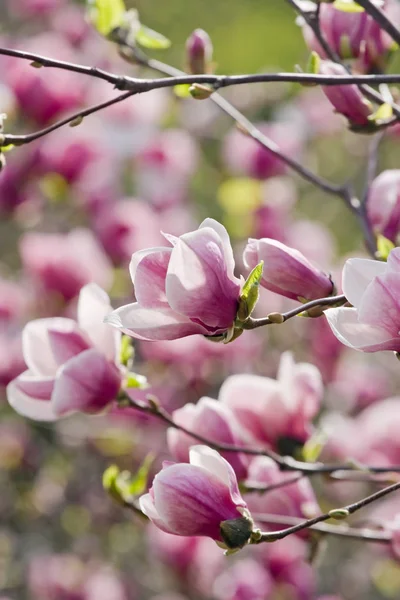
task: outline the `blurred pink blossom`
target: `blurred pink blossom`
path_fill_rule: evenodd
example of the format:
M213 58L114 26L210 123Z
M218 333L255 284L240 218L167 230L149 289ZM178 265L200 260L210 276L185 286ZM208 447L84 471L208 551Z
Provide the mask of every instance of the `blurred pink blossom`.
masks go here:
M93 282L107 289L111 286L113 275L111 263L91 231L83 228L76 228L67 234L55 233L57 234L31 232L25 233L20 241L20 251L24 270L38 288L44 291L58 294L67 301L75 297L83 286L89 282Z
M234 375L227 378L220 389L219 400L232 410L242 427L246 429L255 441L265 443L276 449L283 438L289 438L304 443L312 432L312 420L318 412L323 394L323 388L321 376L317 368L310 364L304 363L295 363L291 354L287 352L282 355L277 380L250 374Z
M213 597L217 600L265 600L272 597L273 581L267 569L258 562L250 558L245 558L229 566L216 580L213 587Z
M52 421L73 411L98 412L114 400L120 387L122 374L118 368L119 334L101 322L111 308L108 297L96 284L89 284L81 290L78 307L78 322L64 318L52 318L30 321L23 330L23 353L28 369L9 384L7 388L8 403L19 413L33 420Z
M374 230L378 233L395 242L400 229L400 170L394 169L382 172L372 183L369 190L367 205L367 212L369 220Z
M211 398L202 397L196 405L188 403L173 413L174 422L212 441L237 446L244 446L245 438L234 415L226 406ZM174 458L180 462L187 462L189 458L189 449L197 440L176 429L169 428L167 434L168 447ZM247 457L238 453L220 453L230 463L239 479L244 479L246 475L248 462Z
M223 143L223 158L230 171L235 174L245 175L259 179L266 179L274 176L281 175L286 172L286 166L283 161L250 137L245 135L235 127L226 137ZM298 158L301 151L302 143L301 138L295 130L291 127L282 123L258 123L256 125L259 130L271 140L271 145L279 150L284 154L293 158Z

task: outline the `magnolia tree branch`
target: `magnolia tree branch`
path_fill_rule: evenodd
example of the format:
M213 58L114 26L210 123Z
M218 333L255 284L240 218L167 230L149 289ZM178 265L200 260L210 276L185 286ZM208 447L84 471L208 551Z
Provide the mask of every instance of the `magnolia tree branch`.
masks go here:
M296 460L289 456L282 456L270 449L264 448L251 448L216 442L192 431L183 426L176 423L171 415L160 406L155 396L149 395L146 402L131 398L126 392L122 391L118 400L121 408L131 407L138 410L143 413L151 415L165 423L167 425L220 452L231 452L240 453L252 456L266 456L270 458L279 466L282 471L297 471L305 475L310 476L320 474L331 474L338 471L355 472L383 473L400 473L400 465L390 466L373 466L351 463L339 464L324 464L319 462L311 463Z
M335 509L307 520L300 522L285 529L273 532L264 532L260 534L260 537L257 543L270 542L285 538L290 535L311 527L317 524L328 520L332 518L337 519L345 518L368 505L400 489L400 482L397 482L371 495L351 504L345 506L338 509Z
M343 537L366 542L374 542L387 544L391 542L392 538L392 534L387 531L379 531L368 528L357 528L344 525L331 525L324 522L320 522L309 526L308 528L314 531L335 536ZM252 513L252 516L257 523L262 523L274 525L288 525L295 526L305 523L300 518L264 513L260 514Z
M322 85L327 86L361 84L369 84L377 85L381 83L400 84L400 74L344 75L327 75L304 73L265 73L234 75L216 75L208 74L190 75L186 74L164 78L150 79L116 75L112 73L96 67L91 67L48 58L37 54L14 49L0 48L0 55L15 57L31 61L36 66L58 68L101 79L113 85L116 89L138 93L147 92L156 89L172 87L179 85L210 84L214 90L230 86L257 83L293 83Z
M301 305L285 313L272 313L266 317L254 319L250 317L243 325L243 329L253 329L272 324L281 324L294 317L312 310L326 308L334 306L341 306L347 302L347 298L343 295L338 295L336 296L331 296L324 298L317 299ZM323 313L317 313L312 316L319 316Z

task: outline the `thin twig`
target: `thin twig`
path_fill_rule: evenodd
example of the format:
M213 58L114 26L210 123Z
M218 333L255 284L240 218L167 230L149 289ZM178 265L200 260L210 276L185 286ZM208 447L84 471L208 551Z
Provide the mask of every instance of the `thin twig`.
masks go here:
M397 482L373 494L358 501L343 507L334 511L330 511L299 523L285 529L273 532L263 532L259 538L258 543L275 541L286 537L290 535L311 527L314 525L333 518L333 514L336 512L350 515L370 504L382 498L391 493L400 489L400 482Z
M376 473L400 473L400 465L389 466L383 466L355 465L350 463L338 464L309 463L296 460L289 456L282 456L270 449L264 448L252 448L217 442L195 432L175 422L172 416L159 405L156 398L149 396L147 403L140 400L136 400L132 398L125 392L121 392L118 404L122 407L131 407L159 419L167 425L220 452L229 452L240 453L252 456L266 456L270 458L279 466L282 471L297 471L310 476L320 474L330 474L338 471L357 472L361 470L365 472Z
M10 144L23 145L34 141L78 119L83 118L124 100L134 95L136 93L130 91L109 100L82 110L51 125L39 131L28 134L21 134L17 135L9 134L0 135L0 142L3 147Z
M342 295L333 296L317 299L301 305L285 313L279 315L283 319L279 322L283 323L292 318L302 313L305 313L309 310L319 307L327 307L341 305L347 302L346 296ZM250 317L243 325L243 329L253 329L272 324L276 324L277 322L276 318L275 318L269 316L255 319Z
M309 529L326 534L348 538L361 541L383 543L387 544L391 542L392 536L390 532L384 531L378 531L368 528L360 528L350 527L346 525L332 525L322 522L310 526ZM252 513L252 517L257 523L261 523L281 525L297 525L304 522L299 518L290 516L286 516L271 514L263 514Z

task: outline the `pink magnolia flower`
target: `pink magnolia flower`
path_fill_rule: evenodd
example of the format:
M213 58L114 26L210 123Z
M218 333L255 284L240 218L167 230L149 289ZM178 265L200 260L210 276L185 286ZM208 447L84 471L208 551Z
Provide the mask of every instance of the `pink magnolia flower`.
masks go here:
M186 41L186 46L187 64L189 72L193 74L200 74L208 72L211 63L213 51L213 46L209 35L203 29L195 29Z
M252 522L245 502L240 495L236 478L233 470L229 463L215 451L206 446L193 446L190 451L190 463L164 463L163 468L155 477L150 492L140 498L140 506L142 510L156 526L165 532L183 536L207 536L219 542L225 542L228 547L242 547L250 537L252 529ZM224 532L232 520L232 527L239 528L240 532L235 540L229 539Z
M276 448L284 438L290 438L302 443L306 441L312 431L311 422L318 412L323 393L323 388L321 376L317 368L310 364L304 363L295 364L291 353L287 352L282 355L277 380L255 375L247 374L234 375L227 378L220 389L219 400L231 409L243 428L247 430L254 440Z
M251 138L244 135L236 127L225 137L223 148L223 157L227 166L233 173L238 174L245 175L259 179L266 179L286 172L286 166L281 159L276 156L269 150L259 144ZM289 126L281 123L272 123L264 122L256 124L258 129L269 138L272 147L278 149L285 154L293 158L299 155L301 151L302 143L301 135L297 130L293 131L293 125Z
M369 192L367 204L367 212L369 220L375 231L383 235L387 238L394 242L400 230L400 169L383 171L372 183Z
M262 260L264 264L262 278L260 284L271 291L294 300L311 300L331 295L333 288L333 283L327 275L312 265L302 253L274 239L264 238L259 240L249 239L243 255L243 260L246 267L251 270Z
M250 558L245 559L235 563L222 573L216 580L213 587L213 592L212 596L217 600L265 600L271 597L274 583L268 571L265 567L255 560Z
M137 302L117 309L107 317L107 322L135 338L151 340L171 340L195 334L216 335L225 333L233 324L236 316L241 284L240 280L234 276L234 258L227 231L222 225L212 219L206 219L196 231L182 235L178 238L166 236L171 242L173 247L150 248L133 254L130 266L130 271L135 290Z
M116 398L121 382L121 373L117 365L117 358L119 350L119 335L101 321L111 309L107 295L96 284L89 284L83 288L79 296L78 313L78 322L65 318L49 318L32 321L25 326L23 333L23 353L28 369L9 384L7 388L8 403L19 413L35 420L52 421L73 411L94 412L101 410Z
M391 545L391 549L394 557L399 561L400 559L400 514L397 514L394 520L390 524L389 526L392 533Z
M37 285L45 291L57 293L67 301L75 297L83 286L88 283L93 282L105 288L110 287L113 276L111 263L90 230L77 228L66 234L56 234L29 232L24 235L20 243L20 249L23 265L26 271Z
M363 127L372 124L368 118L372 115L374 111L370 102L364 97L362 93L356 85L335 85L331 86L322 86L322 90L336 111L346 117L351 125ZM343 66L337 63L324 60L320 62L319 74L324 75L332 75L347 76L347 71Z
M244 437L233 413L218 401L207 397L202 397L196 405L189 403L173 412L173 418L176 423L188 429L213 441L237 446L244 445ZM167 434L168 447L175 459L181 462L188 462L190 448L195 442L193 438L174 428L169 428ZM248 461L244 455L235 452L233 453L222 453L225 459L230 463L239 479L246 477Z
M354 349L366 352L375 352L385 350L400 351L400 307L399 300L400 272L400 248L395 248L390 253L387 263L367 259L353 258L348 260L344 265L342 284L344 294L353 307L342 307L329 309L324 313L335 336L344 344Z
M319 22L322 34L329 45L342 59L357 59L357 68L367 72L376 69L380 70L385 68L387 57L390 50L394 48L393 40L386 32L382 30L376 21L365 12L351 12L340 10L331 4L321 3L319 18ZM304 24L303 33L306 42L309 47L325 57L325 52L316 39L314 34L308 26ZM393 22L400 24L400 12L395 0L386 0L383 9Z

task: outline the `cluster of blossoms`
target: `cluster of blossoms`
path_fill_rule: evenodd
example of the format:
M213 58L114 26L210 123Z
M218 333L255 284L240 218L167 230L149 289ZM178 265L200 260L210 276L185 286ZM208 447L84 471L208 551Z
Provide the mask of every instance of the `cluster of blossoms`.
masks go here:
M388 350L400 356L400 170L390 168L376 175L380 132L371 144L367 185L360 201L351 186L331 184L296 161L310 153L310 143L328 135L330 143L346 126L353 133L374 133L394 123L398 109L388 87L370 88L354 83L336 85L329 77L383 73L396 46L387 23L400 27L400 6L396 0L371 0L372 12L349 0L317 3L295 0L305 41L311 53L309 74L326 76L322 89L305 89L268 120L251 127L245 118L223 138L220 160L232 179L215 182L220 221L207 217L200 225L188 203L192 177L201 167L200 137L215 134L215 117L211 102L200 103L195 118L183 100L179 126L159 130L171 117L169 93L162 89L135 95L135 102L109 106L109 119L81 123L82 114L70 122L81 127L65 132L54 120L95 100L109 101L108 84L99 80L91 87L67 67L50 84L46 74L0 49L9 113L20 109L40 129L36 145L12 152L0 176L0 212L24 231L19 241L20 284L0 279L0 380L13 410L36 422L59 421L61 439L88 422L90 447L117 458L128 448L138 465L136 475L113 466L104 473L103 485L115 500L149 520L149 544L180 577L182 594L193 588L198 598L261 600L278 597L305 600L317 597L315 577L309 559L319 545L319 535L331 534L387 544L389 557L400 558L400 520L398 508L387 502L367 514L365 527L324 523L330 519L340 520L400 486L391 471L399 471L400 400L388 380L397 382L395 365L359 362L347 348L370 354ZM65 555L30 560L29 588L41 600L59 598L128 600L131 591L111 568ZM298 191L287 175L290 167L322 190L345 201L362 228L370 255L337 261L330 231L315 221L292 219ZM58 49L73 66L86 51L103 69L112 61L77 6L69 7L64 0L17 0L10 11L50 20L62 41ZM90 14L100 32L117 44L121 56L146 65L147 57L138 46L153 36L161 47L167 40L141 24L136 11L122 11L121 20L105 33L101 2L93 1ZM29 435L14 426L0 426L0 468L16 459L32 468L41 458L30 452ZM212 42L206 31L195 30L186 42L185 71L193 76L214 73ZM89 511L74 505L61 516L62 528L72 535L92 517L106 520L104 508L85 487L83 495ZM50 513L59 489L67 486L62 477L50 482L38 476L32 496L35 510ZM239 114L218 92L218 79L214 88L198 84L175 93L213 101L231 116ZM50 53L58 37L46 32L23 46L34 55ZM236 102L246 109L266 108L264 100L239 95ZM109 544L128 552L131 535L109 534ZM222 566L220 547L229 555L245 548L241 559ZM351 504L363 483L387 487L364 492L364 500ZM66 214L72 230L53 233ZM346 139L346 150L360 157L363 150ZM348 485L328 487L327 482L348 477ZM320 486L308 475L330 474ZM162 593L151 600L186 600ZM39 222L52 234L29 230ZM117 432L115 446L107 439L114 427ZM343 600L339 597L319 596L317 600ZM114 174L130 180L123 187ZM156 423L168 426L164 436ZM78 551L87 554L86 539Z

